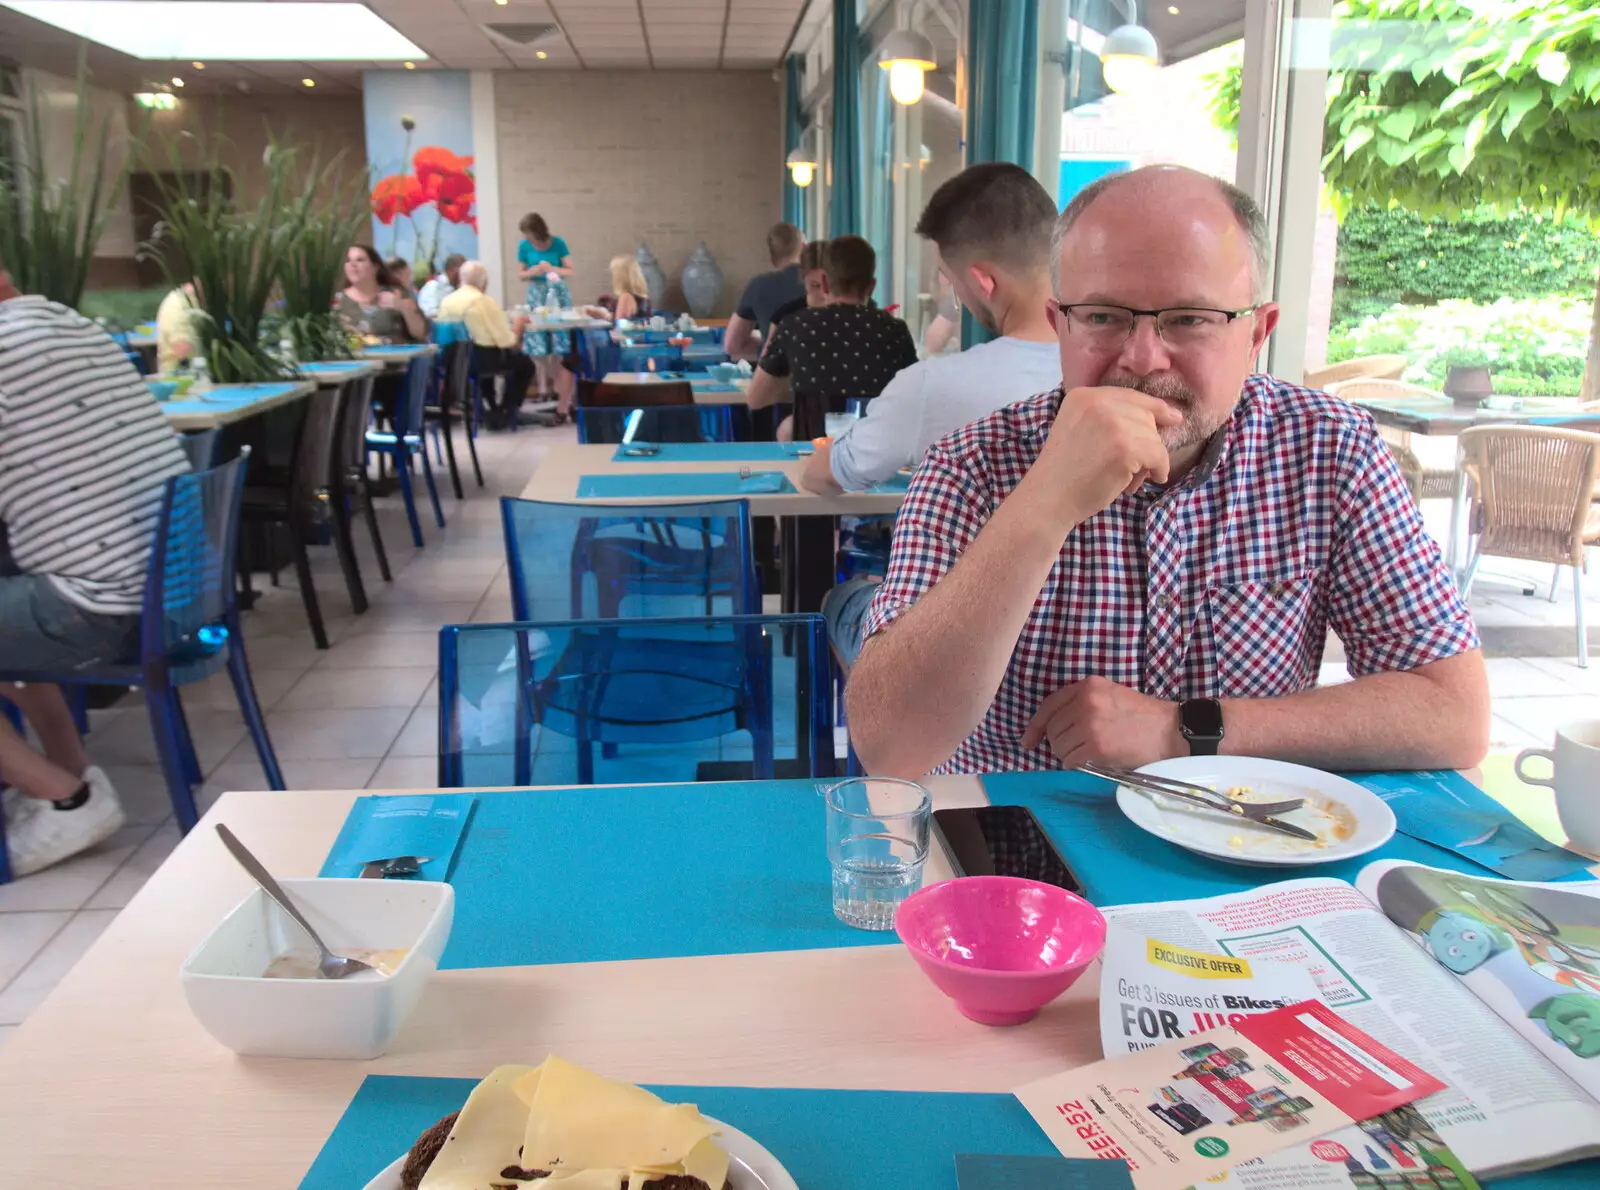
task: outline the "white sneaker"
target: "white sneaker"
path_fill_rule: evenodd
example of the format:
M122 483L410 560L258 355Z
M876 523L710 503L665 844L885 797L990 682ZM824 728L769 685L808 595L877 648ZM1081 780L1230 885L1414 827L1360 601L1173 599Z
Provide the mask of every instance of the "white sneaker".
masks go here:
M75 810L61 811L43 799L23 798L8 810L6 843L14 876L19 877L39 871L109 839L125 823L125 814L106 773L92 765L82 776L89 789L89 799Z

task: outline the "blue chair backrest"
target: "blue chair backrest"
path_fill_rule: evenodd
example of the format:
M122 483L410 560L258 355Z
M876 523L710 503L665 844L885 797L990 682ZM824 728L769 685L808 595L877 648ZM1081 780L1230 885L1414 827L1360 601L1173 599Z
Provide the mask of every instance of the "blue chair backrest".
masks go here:
M528 622L447 626L440 635L440 784L447 787L529 784L627 784L772 777L825 777L834 774L830 671L822 618L813 614Z
M610 372L619 370L620 346L612 341L610 329L583 329L575 333L575 340L579 349L580 377L599 381Z
M409 362L395 413L397 431L403 436L416 436L421 433L424 422L424 412L430 392L434 366L433 354L415 357Z
M650 362L654 362L656 371L682 370L683 358L680 349L671 345L657 346L635 344L622 346L619 353L618 371L646 371Z
M504 497L502 503L513 613L519 619L618 618L759 613L761 594L755 575L748 503L742 500L643 506L603 506L533 501Z
M470 341L470 335L464 322L458 321L435 321L432 325L432 341L439 346L444 347L452 343L462 341Z
M732 405L697 405L693 406L659 406L634 409L582 406L577 409L578 442L604 444L622 442L628 420L636 411L641 416L632 440L641 443L734 442Z
M220 668L235 616L233 575L240 504L249 449L245 446L238 457L217 467L169 479L165 488L143 600L141 630L141 652L146 661L162 656L173 668L191 676L194 667Z

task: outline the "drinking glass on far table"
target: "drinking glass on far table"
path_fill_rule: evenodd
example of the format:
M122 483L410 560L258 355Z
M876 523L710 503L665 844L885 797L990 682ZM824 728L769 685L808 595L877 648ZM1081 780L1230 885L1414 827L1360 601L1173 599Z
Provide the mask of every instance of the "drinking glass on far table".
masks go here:
M840 920L858 929L891 930L898 905L920 887L930 838L931 794L915 782L889 778L856 778L826 788L828 856L832 867L833 911Z

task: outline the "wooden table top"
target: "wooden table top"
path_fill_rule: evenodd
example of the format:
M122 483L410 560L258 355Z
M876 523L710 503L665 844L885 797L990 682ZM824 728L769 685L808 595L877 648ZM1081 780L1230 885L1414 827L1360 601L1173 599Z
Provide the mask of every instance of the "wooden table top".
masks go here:
M207 1035L187 1009L177 974L188 954L253 887L210 827L226 822L278 876L312 876L318 871L355 799L371 791L226 793L0 1053L0 1186L126 1188L226 1186L233 1190L287 1190L299 1182L367 1073L481 1077L499 1063L540 1061L550 1051L609 1075L640 1082L797 1087L1005 1092L1022 1082L1100 1057L1094 970L1023 1029L991 1029L964 1020L900 947L889 946L438 972L388 1054L370 1062L240 1058ZM936 807L985 804L977 777L930 778ZM948 877L933 855L927 879Z
M882 515L895 513L904 501L905 491L819 494L802 488L799 482L807 457L739 464L720 461L693 461L615 460L616 444L582 444L556 447L547 452L522 493L522 498L565 503L620 504L677 504L730 497L648 496L614 498L579 498L577 494L580 478L587 475L641 475L649 469L675 473L736 473L742 465L763 471L782 471L797 490L784 493L750 493L741 497L749 502L752 516L793 516Z
M215 429L257 416L310 395L319 387L317 381L309 380L273 382L258 385L215 385L196 394L193 389L189 396L162 402L160 408L170 426L178 432L198 432ZM260 389L260 395L253 399L244 399L252 389Z
M1525 398L1520 409L1496 409L1458 405L1446 398L1369 398L1350 401L1371 413L1379 424L1428 436L1457 436L1465 429L1477 426L1506 425L1589 423L1588 428L1600 427L1600 410L1581 407L1575 399L1547 398Z

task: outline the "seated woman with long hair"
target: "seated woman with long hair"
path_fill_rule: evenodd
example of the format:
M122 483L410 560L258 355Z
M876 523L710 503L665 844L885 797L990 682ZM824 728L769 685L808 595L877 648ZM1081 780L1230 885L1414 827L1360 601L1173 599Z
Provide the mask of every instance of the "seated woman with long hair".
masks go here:
M612 292L600 301L614 319L645 320L651 318L651 305L647 285L638 261L633 255L619 255L612 258L609 265Z

